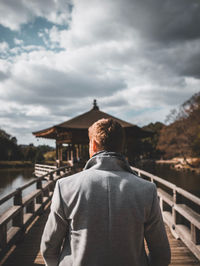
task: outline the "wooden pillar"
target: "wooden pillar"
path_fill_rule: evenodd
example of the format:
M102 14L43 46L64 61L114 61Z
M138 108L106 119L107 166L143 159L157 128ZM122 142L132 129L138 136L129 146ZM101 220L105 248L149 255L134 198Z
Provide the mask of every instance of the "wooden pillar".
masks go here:
M59 150L59 146L56 139L56 167L59 167L59 161L58 156L59 158L58 152L59 154L58 148Z
M68 155L68 147L67 145L66 154L66 161L68 161L69 160Z
M59 144L59 158L58 158L61 163L62 161L62 144L63 143Z
M70 154L70 156L73 163L73 145L71 145Z
M58 159L58 144L56 140L56 162Z
M60 145L56 140L56 159L57 167L60 167L62 162L62 142Z
M68 144L67 155L67 160L70 160L70 146Z
M77 145L76 150L76 160L78 163L79 159L79 145Z
M79 144L79 159L82 160L82 146L83 145Z
M79 144L78 147L78 156L79 162L82 158L81 153L81 144Z

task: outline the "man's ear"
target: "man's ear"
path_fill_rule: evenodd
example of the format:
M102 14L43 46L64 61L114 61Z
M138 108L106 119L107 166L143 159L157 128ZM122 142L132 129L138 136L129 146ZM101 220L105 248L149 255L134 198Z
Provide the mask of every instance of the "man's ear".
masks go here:
M93 145L93 149L94 153L98 152L99 150L98 149L98 145L96 141L94 139L92 145Z
M90 159L96 152L100 151L98 149L98 145L96 141L93 139L91 141L90 139L89 147L89 151Z

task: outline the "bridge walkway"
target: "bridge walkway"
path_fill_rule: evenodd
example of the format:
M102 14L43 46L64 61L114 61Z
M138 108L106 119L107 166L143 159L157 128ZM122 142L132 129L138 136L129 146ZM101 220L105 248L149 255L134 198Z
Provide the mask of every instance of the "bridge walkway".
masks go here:
M23 240L11 249L0 263L0 265L5 266L31 266L36 265L34 266L44 265L44 262L39 250L42 232L48 216L49 210L49 206L47 206L47 210L39 218L37 215L33 224L29 226ZM172 255L171 266L175 266L186 265L188 266L193 265L200 265L199 261L183 243L181 240L178 240L173 237L167 225L166 227L167 233L169 239L171 250Z

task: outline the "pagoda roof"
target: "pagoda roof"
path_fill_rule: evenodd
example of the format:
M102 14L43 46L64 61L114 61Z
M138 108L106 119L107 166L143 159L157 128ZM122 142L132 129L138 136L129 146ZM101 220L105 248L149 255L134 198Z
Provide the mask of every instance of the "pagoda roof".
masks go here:
M93 107L90 111L86 112L67 121L57 125L57 126L65 128L82 129L88 129L92 124L100 119L104 118L107 119L111 118L115 120L120 123L122 127L130 127L135 126L132 124L127 122L108 114L99 110L99 108L95 108Z
M120 123L123 128L133 128L138 131L142 131L139 127L135 125L115 117L99 110L99 108L96 103L96 100L94 100L93 107L90 111L86 112L71 119L62 123L55 125L49 128L44 129L33 133L36 137L40 137L47 138L56 139L57 137L58 132L70 132L74 130L86 130L95 122L103 118L108 119L110 118L115 120Z

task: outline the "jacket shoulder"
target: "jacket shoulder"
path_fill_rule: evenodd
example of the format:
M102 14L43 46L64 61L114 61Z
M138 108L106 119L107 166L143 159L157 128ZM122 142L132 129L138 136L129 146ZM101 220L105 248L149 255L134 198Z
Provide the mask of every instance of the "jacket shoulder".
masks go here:
M132 176L134 184L137 184L141 186L151 190L155 190L156 189L156 185L152 182L144 179L143 178L138 176L137 174L133 173Z

